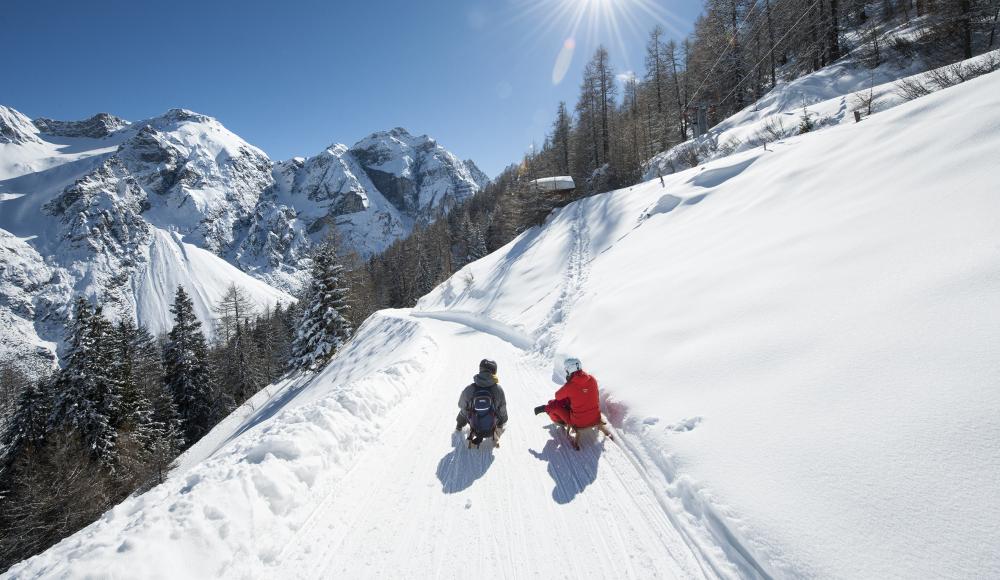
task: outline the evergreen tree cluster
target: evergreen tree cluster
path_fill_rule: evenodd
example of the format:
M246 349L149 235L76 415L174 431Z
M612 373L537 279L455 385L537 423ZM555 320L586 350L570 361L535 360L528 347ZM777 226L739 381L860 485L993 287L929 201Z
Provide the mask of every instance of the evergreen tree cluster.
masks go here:
M22 376L16 405L0 437L0 527L6 531L0 541L0 567L5 567L43 549L82 526L139 487L161 481L165 468L182 448L181 424L173 400L162 379L160 347L153 335L127 318L114 324L103 315L101 306L93 307L84 299L78 299L67 332L65 366L51 376L32 381Z
M302 315L294 305L257 312L243 289L232 285L215 307L216 341L209 345L186 290L178 286L172 308L174 326L168 334L158 338L128 317L112 323L99 306L78 298L67 330L64 366L48 377L32 381L7 364L0 368L0 389L10 397L0 428L0 553L0 569L39 552L86 525L129 494L162 481L176 456L207 433L216 423L266 385L278 379L290 369L291 344Z

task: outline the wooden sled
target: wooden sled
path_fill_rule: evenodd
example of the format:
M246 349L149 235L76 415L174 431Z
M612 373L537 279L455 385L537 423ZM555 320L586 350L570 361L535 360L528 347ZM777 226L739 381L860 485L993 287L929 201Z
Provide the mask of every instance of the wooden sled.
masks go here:
M482 440L484 441L489 438L493 439L495 448L500 448L500 435L504 432L500 429L495 429L491 437L487 437ZM468 448L470 449L474 447L479 448L480 444L473 444L473 435L470 428L470 433L467 438Z
M572 445L576 450L580 450L579 440L581 433L593 429L597 429L609 439L613 441L613 436L607 427L607 422L602 414L600 420L595 424L583 427L576 427L569 425L563 425L566 431Z

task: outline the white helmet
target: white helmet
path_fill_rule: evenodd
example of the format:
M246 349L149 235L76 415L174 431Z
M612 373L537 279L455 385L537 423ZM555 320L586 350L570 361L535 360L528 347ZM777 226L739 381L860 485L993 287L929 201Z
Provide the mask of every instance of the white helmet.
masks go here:
M565 359L564 363L564 367L567 375L570 375L575 372L582 370L582 363L578 358L570 357Z

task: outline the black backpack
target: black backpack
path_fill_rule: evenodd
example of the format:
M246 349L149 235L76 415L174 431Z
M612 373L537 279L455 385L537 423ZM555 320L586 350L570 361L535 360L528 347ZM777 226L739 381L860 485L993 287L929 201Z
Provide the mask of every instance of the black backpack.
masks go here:
M497 421L495 402L490 388L480 387L475 390L467 412L467 416L470 427L470 441L477 445L485 438L494 437Z

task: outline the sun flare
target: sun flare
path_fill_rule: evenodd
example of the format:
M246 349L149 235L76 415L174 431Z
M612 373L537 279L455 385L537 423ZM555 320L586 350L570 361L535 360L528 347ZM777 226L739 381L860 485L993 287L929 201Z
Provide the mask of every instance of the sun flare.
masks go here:
M518 3L516 20L524 20L534 25L529 34L538 42L556 37L563 39L552 69L552 84L557 85L563 81L570 67L577 48L588 48L603 44L628 61L627 45L632 44L632 39L644 37L653 25L660 24L671 36L683 34L678 26L683 21L664 6L665 2L652 0L526 0Z

